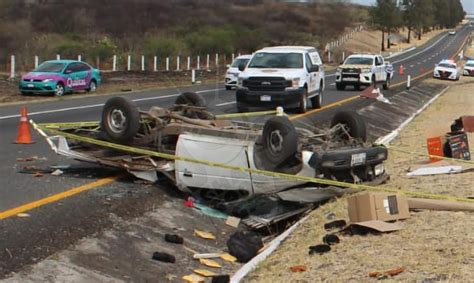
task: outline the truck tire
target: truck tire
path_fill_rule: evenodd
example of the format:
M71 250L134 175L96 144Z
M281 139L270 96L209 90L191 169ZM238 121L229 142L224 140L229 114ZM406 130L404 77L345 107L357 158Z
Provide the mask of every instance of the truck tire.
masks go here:
M298 110L299 113L306 113L306 112L308 108L308 92L306 87L305 86L303 93L301 95Z
M345 90L346 87L345 84L341 83L336 83L336 89L341 91Z
M295 128L287 116L275 116L267 120L262 133L263 151L260 157L263 167L267 170L273 170L297 153L298 141L298 135Z
M311 102L313 110L314 109L320 109L322 107L323 99L323 85L321 82L319 90L319 94L318 95L311 98Z
M175 101L175 105L184 105L191 106L202 107L206 108L206 103L204 99L201 95L194 92L184 92L177 97ZM196 119L208 119L208 115L204 113L196 111L186 111L184 114L185 117Z
M135 104L125 97L113 97L107 101L102 111L101 128L106 134L106 136L110 141L123 144L127 144L131 142L138 131L140 127L139 117L140 118L139 112Z
M365 121L361 115L354 111L343 111L336 113L331 122L331 128L338 124L342 124L346 125L348 131L351 137L355 139L359 139L365 142L367 139L366 125ZM345 135L340 135L343 136Z
M377 84L376 77L375 75L372 75L372 85L374 88L375 90L377 88Z
M386 90L390 89L390 77L388 73L387 76L385 83L383 85L383 89Z

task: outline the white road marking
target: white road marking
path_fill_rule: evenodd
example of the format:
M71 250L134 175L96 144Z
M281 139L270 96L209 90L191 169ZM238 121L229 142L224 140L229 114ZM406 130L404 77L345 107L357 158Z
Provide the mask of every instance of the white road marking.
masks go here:
M436 45L442 40L446 37L447 37L447 34L443 36L438 40L434 43L428 47L422 50L421 51L404 58L400 60L393 62L392 63L392 64L396 64L419 55L419 54L423 53L432 48Z
M214 105L217 107L228 105L234 104L237 102L235 101L231 101L229 102L227 102Z
M28 116L35 116L43 114L47 114L61 112L69 111L74 110L78 110L92 108L100 107L104 106L104 103L100 104L87 105L74 107L73 107L41 111L28 113ZM173 97L176 97L180 95L180 92L175 94L153 97L135 99L131 100L135 102L141 101L156 100ZM14 115L4 116L0 117L0 120L3 120L12 118L16 118L20 117L20 114L16 114ZM206 90L196 91L196 93L203 93L219 91L224 89L209 89L211 90Z

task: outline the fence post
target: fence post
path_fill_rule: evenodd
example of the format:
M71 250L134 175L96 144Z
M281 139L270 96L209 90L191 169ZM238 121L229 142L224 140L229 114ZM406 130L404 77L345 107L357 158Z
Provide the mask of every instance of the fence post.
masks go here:
M209 69L210 65L210 56L211 55L207 54L207 61L206 68Z
M11 70L10 77L11 79L15 78L15 66L16 68L15 63L16 65L15 60L15 55L11 55Z
M117 67L117 56L115 55L113 55L113 60L112 71L116 72L115 71L117 70L116 65Z
M127 71L130 71L131 69L131 55L128 55L127 62Z
M235 54L233 52L232 54L232 62L234 62L235 58Z
M328 54L328 61L330 64L331 60L331 51L329 51Z
M176 70L177 71L181 70L180 69L180 56L178 55L177 57Z
M141 70L144 71L145 71L145 57L146 56L142 55L141 60Z
M37 68L39 64L39 58L40 57L36 56L34 58L34 67Z
M200 67L200 57L198 54L197 59L197 68L199 71Z
M167 57L166 60L166 71L169 71L170 63L169 57Z
M216 53L215 58L216 67L220 66L219 65L219 57L218 53Z
M187 70L190 70L191 68L191 58L189 55L187 58Z
M241 56L241 53L239 51L238 56Z
M82 61L82 56L80 55L78 55L78 61L82 62L80 61Z
M343 51L342 54L342 62L346 61L345 60L345 51Z
M195 69L193 69L192 72L191 76L192 74L192 84L195 84Z
M61 60L60 54L57 54L56 56L56 60Z
M153 71L156 72L157 70L157 56L154 56Z

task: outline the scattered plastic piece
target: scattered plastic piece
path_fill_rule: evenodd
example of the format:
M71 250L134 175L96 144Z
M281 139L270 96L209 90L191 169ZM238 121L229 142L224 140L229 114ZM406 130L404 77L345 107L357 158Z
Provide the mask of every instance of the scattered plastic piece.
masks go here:
M202 204L198 203L194 203L194 208L196 208L200 210L203 214L216 218L223 219L227 219L228 217L228 215L218 210L214 209Z
M220 257L222 259L229 262L236 262L237 260L237 258L233 256L228 253L223 253L225 254L221 254Z
M216 276L217 274L211 271L204 269L196 269L192 271L201 276L208 277Z
M166 234L165 237L165 241L168 242L178 244L183 244L184 240L183 238L178 235L170 234Z
M215 240L216 238L213 234L208 232L197 230L195 228L194 232L196 235L204 239Z
M212 279L211 283L226 283L230 282L230 276L228 275L219 275L212 277Z
M59 176L63 174L65 172L61 171L63 170L57 169L50 174L54 176Z
M160 252L154 252L152 258L154 260L171 263L175 263L176 260L174 256L166 253Z
M188 282L193 283L198 283L205 282L205 278L196 274L190 274L192 275L187 275L182 277L182 279Z
M207 259L199 259L200 263L209 267L217 268L221 268L222 266L217 262L213 260Z
M345 220L337 220L324 224L324 228L325 230L340 229L344 228L347 224Z
M407 173L407 176L411 176L409 177L416 176L433 175L444 174L448 174L461 173L463 170L462 166L440 166L438 167L425 167L417 169L411 172Z
M307 267L302 265L295 265L297 266L291 266L290 269L292 272L303 272L307 271Z
M23 218L28 217L30 217L30 214L26 213L21 213L17 214L17 217Z
M323 242L328 245L333 245L339 243L340 241L339 237L333 234L328 234L323 237Z
M384 271L380 271L370 272L369 275L371 277L380 277L395 276L405 271L405 269L404 267L401 267L397 268Z
M332 248L328 245L322 244L318 245L312 246L309 247L309 255L311 255L315 253L322 254L330 251L331 249Z
M219 253L203 253L199 254L197 253L193 255L193 258L196 259L202 259L217 258L221 256L221 254Z
M42 177L45 175L39 172L37 172L32 176L35 177Z

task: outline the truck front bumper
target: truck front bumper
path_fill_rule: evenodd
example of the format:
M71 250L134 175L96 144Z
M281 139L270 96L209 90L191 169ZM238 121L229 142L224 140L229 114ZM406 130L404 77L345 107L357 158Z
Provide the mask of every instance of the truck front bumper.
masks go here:
M362 74L356 73L336 73L336 83L338 83L346 85L371 85L372 83L372 75L369 73Z
M271 108L279 106L287 107L289 108L298 106L301 100L301 96L305 91L303 87L296 89L289 89L282 91L252 91L246 88L239 88L236 93L236 100L238 108L251 107L260 107Z

